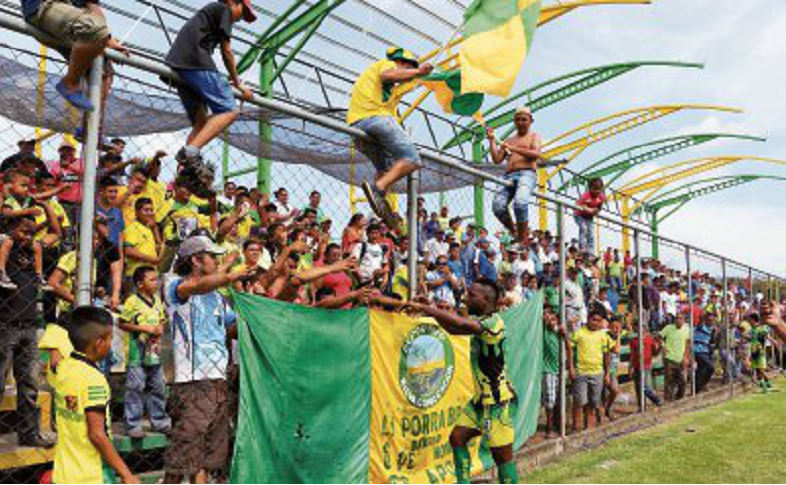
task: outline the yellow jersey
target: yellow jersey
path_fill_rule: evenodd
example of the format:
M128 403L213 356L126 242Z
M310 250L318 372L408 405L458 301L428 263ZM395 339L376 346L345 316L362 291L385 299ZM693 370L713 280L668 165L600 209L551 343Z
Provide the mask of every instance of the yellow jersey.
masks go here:
M114 473L104 462L99 452L89 439L86 412L98 412L104 415L107 434L111 441L111 424L108 409L110 398L110 389L106 379L95 363L80 353L74 352L61 362L54 377L55 403L58 427L58 440L55 447L54 470L53 479L54 483L114 483Z
M134 221L125 231L124 249L131 247L135 248L147 256L154 257L158 257L158 249L153 231L148 227L138 221ZM126 257L126 268L125 275L132 276L135 270L141 266L151 265L150 264L130 257Z
M159 296L155 295L152 301L133 293L125 302L120 317L123 321L140 326L153 328L158 326L167 319L164 305ZM126 366L157 365L161 363L161 347L160 338L137 332L125 332L124 338L126 346Z
M185 204L172 200L169 204L164 219L164 232L163 237L167 241L185 240L195 229L211 229L211 221L210 216L205 214L205 208L196 204L191 200Z
M42 358L41 360L47 365L47 373L46 377L49 384L54 387L56 373L54 373L49 365L51 350L58 350L63 359L70 356L74 349L67 332L62 326L55 324L48 324L38 345Z
M385 59L374 63L363 72L355 83L352 89L350 102L346 120L347 124L351 125L363 119L378 116L389 116L396 117L396 108L403 96L417 85L412 81L397 85L390 84L386 85L382 82L381 75L385 71L396 68L396 62Z
M481 333L473 336L471 342L471 361L475 386L475 392L473 398L474 403L484 405L492 405L499 404L509 401L515 397L515 392L512 382L508 379L506 362L503 345L506 335L505 322L498 313L479 320L483 329Z
M75 286L77 267L77 255L76 251L72 251L60 257L56 268L64 273L64 277L61 283L63 289L73 294L75 293ZM70 311L72 304L62 299L58 299L57 308L58 306L58 313L61 315Z
M615 341L609 336L608 332L601 329L593 331L586 327L582 327L571 335L570 340L571 346L576 349L577 354L576 356L578 373L584 375L596 375L603 374L604 370L604 355L612 350L615 346Z
M71 223L63 207L56 199L52 198L47 201L52 208L55 215L59 220L60 222L61 229L66 229L71 227ZM35 234L34 239L39 242L48 232L48 226L44 226ZM35 219L36 225L38 226L47 222L47 218L46 214L42 209L38 216ZM60 243L59 239L52 247L58 247Z

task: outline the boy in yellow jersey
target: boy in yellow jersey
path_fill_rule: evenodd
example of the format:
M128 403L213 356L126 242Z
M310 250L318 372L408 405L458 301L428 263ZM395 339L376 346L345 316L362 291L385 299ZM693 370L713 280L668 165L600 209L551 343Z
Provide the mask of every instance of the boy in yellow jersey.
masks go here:
M428 64L420 65L418 60L410 51L397 47L392 47L387 51L386 58L373 64L363 72L353 86L346 123L365 132L376 144L359 143L359 148L373 163L377 171L377 179L375 183L364 181L362 187L374 212L383 219L388 227L394 228L399 227L395 216L385 200L386 193L396 182L419 169L421 161L419 152L397 120L396 109L403 96L415 86L415 79L431 74L433 67Z
M123 250L126 258L125 265L125 275L129 280L139 266L152 266L157 267L161 261L161 235L155 220L154 206L150 198L143 197L136 200L135 205L136 220L126 227L124 234L124 246Z
M481 435L485 436L498 470L498 474L501 483L517 483L517 471L513 456L513 447L515 436L511 407L517 395L512 383L508 378L503 347L506 334L504 321L498 313L499 289L495 283L481 276L470 288L467 294L467 309L472 318L463 317L454 312L440 309L426 303L409 303L412 308L434 318L448 332L455 335L471 335L471 360L475 386L473 398L467 405L451 433L450 442L453 449L457 483L470 483L471 460L467 445L470 440Z
M106 379L97 366L97 362L105 359L111 349L113 323L111 315L104 309L85 306L76 308L71 314L68 333L75 350L58 365L54 380L55 398L59 437L55 452L53 482L58 483L115 483L115 472L124 483L140 483L138 477L133 475L113 446L111 439L111 424L108 406L110 402L110 389Z
M154 431L168 433L171 428L170 420L166 413L166 384L161 363L161 339L167 319L164 306L159 296L159 283L157 270L149 266L141 266L134 271L133 279L137 292L126 299L118 326L121 330L128 332L127 373L125 400L125 423L127 435L132 438L144 438L142 427L143 411L147 408Z
M577 330L571 335L569 343L574 348L577 364L577 373L573 361L568 361L568 372L573 385L574 404L573 409L573 431L577 432L583 429L586 420L588 430L595 426L595 418L601 419L602 409L601 397L604 386L609 387L611 383L610 373L611 365L611 351L616 344L604 329L606 316L605 311L601 305L595 305L590 313L587 325Z

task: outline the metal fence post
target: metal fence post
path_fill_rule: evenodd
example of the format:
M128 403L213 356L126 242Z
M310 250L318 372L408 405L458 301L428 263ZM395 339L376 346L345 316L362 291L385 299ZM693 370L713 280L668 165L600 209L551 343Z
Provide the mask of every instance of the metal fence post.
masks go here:
M410 300L415 298L418 286L418 258L419 254L417 245L418 235L417 193L416 174L410 174L407 179L407 196L408 214L407 235L409 244L408 257L409 296Z
M559 244L559 270L560 274L559 299L559 306L560 324L567 328L567 316L565 296L566 268L566 251L565 238L564 215L564 207L561 203L557 203L557 232ZM567 342L563 341L560 347L560 413L561 417L560 424L560 434L561 438L565 438L567 434L567 380L566 372L567 368L566 351Z
M636 229L634 232L634 249L636 257L636 277L638 325L637 331L638 337L639 377L638 375L639 391L639 412L644 412L646 409L646 403L645 388L646 380L645 376L646 372L644 354L644 320L643 297L642 274L640 242L640 232Z
M696 383L694 345L693 347L694 337L694 329L696 324L694 316L694 301L693 282L691 262L691 255L690 246L685 246L685 253L687 276L687 296L689 308L690 345L691 350L690 355L690 364L691 392L691 396L696 396Z
M723 294L721 299L723 307L723 322L726 334L725 343L726 358L725 365L725 370L728 382L730 392L733 396L733 368L731 342L731 333L727 294L728 294L727 264L725 258L721 258L723 285Z
M94 224L99 135L102 107L101 102L102 83L104 70L104 59L102 55L94 60L89 76L88 94L94 109L87 116L86 136L83 151L83 164L82 197L80 217L78 246L78 264L76 302L78 306L91 304L92 296L92 280L94 257L93 238Z

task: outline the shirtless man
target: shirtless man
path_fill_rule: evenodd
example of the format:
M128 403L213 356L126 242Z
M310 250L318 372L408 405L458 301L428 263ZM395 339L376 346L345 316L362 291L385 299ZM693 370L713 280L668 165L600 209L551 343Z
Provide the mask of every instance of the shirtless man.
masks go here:
M530 108L522 107L517 110L513 120L518 134L499 145L495 137L493 129L487 127L487 134L490 144L490 151L493 162L499 164L507 160L507 166L504 179L513 184L498 192L493 202L493 211L498 220L514 235L519 244L526 245L529 239L528 212L528 204L536 186L537 178L536 170L538 161L541 155L542 142L538 134L529 131L534 120ZM511 216L509 208L512 202L515 221Z

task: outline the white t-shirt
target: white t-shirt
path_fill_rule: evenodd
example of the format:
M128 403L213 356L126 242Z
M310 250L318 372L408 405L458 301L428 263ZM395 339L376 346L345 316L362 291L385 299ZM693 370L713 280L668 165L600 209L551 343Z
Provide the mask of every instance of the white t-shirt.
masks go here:
M439 242L436 238L432 238L427 241L425 247L426 256L428 261L431 262L435 261L439 256L447 256L449 249L449 244L445 241Z
M277 201L273 203L275 203L277 210L277 214L281 215L282 216L287 216L293 211L293 207L289 204L284 204L279 201Z
M518 259L512 263L512 272L518 281L525 272L531 275L535 275L536 273L535 264L533 260L531 259L524 260Z
M671 294L667 292L662 292L660 296L661 296L661 301L662 309L665 315L670 315L676 317L678 310L679 298L679 294Z
M383 267L385 256L384 250L382 244L366 242L355 245L352 252L352 256L358 260L358 272L362 282L366 282L372 280L375 272Z

